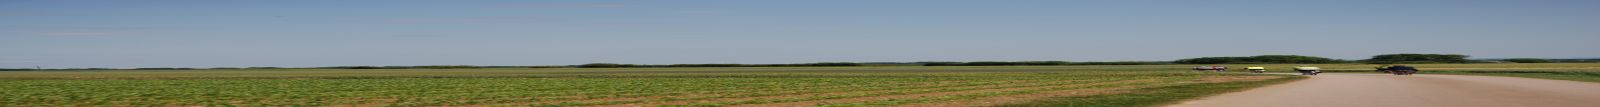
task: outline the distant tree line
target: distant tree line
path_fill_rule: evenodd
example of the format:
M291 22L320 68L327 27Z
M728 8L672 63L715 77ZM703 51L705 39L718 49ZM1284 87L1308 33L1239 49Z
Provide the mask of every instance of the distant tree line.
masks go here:
M1335 63L1343 63L1347 61L1320 57L1306 56L1294 55L1258 55L1260 56L1238 57L1207 57L1184 59L1174 61L1173 63L1186 64L1312 64Z
M1495 61L1515 63L1600 63L1600 59L1551 59L1531 58L1511 58L1507 59L1495 59L1485 60L1488 61Z
M468 69L491 68L563 68L567 66L482 66L460 65L429 65L427 66L346 66L324 67L317 67L315 68L330 69Z
M136 68L132 70L193 70L196 68Z
M1451 54L1386 54L1384 55L1377 55L1365 60L1361 60L1361 62L1379 64L1388 64L1409 63L1413 64L1418 63L1471 63L1475 61L1469 60L1467 55Z
M428 66L347 66L325 67L319 67L317 68L336 69L470 69L485 68L480 66L458 65L432 65Z
M1513 58L1511 59L1504 59L1494 60L1497 61L1501 61L1517 63L1552 63L1556 62L1548 59L1530 58Z
M58 69L45 69L27 68L0 68L0 71L29 71L48 70L121 70L123 69L105 68L78 68Z
M577 65L574 67L581 68L649 68L672 67L827 67L850 66L862 66L866 65L861 63L841 62L825 62L821 63L814 63L792 64L680 64L658 65L625 64L605 63L593 63L587 64Z
M1067 65L1071 62L1059 61L1027 61L1011 62L989 61L982 61L978 62L922 62L924 66L1030 66L1053 65Z
M1600 63L1600 59L1550 59L1528 58L1490 59L1471 60L1468 55L1450 54L1383 54L1367 59L1351 61L1310 56L1290 55L1263 55L1243 57L1206 57L1183 59L1172 61L1133 61L1111 62L1079 62L1057 61L988 61L966 62L869 62L865 63L841 62L806 63L794 64L660 64L656 65L642 64L595 63L576 65L552 66L488 66L454 65L400 66L347 66L296 68L266 67L245 67L241 68L229 67L203 68L137 68L127 69L105 68L79 68L57 69L42 69L43 70L188 70L211 69L468 69L491 68L656 68L679 67L831 67L854 66L1052 66L1075 65L1152 65L1175 64L1315 64L1338 63L1404 64L1427 63ZM0 68L0 71L36 71L41 69L15 68Z
M1600 63L1600 59L1546 59L1553 62L1562 63Z
M923 66L1043 66L1066 65L1151 65L1172 64L1168 62L1139 62L1135 61L1115 62L1078 62L1056 61L1020 61L1014 62L992 61L981 61L979 62L916 62L918 63L922 63Z
M34 69L28 68L29 69L18 68L0 68L0 71L33 71L38 69Z
M1337 63L1359 63L1382 64L1415 64L1438 63L1500 63L1504 62L1515 63L1593 63L1600 62L1600 59L1549 59L1527 58L1495 59L1476 60L1468 59L1471 56L1455 54L1385 54L1381 55L1376 55L1368 59L1350 61L1311 56L1289 55L1266 55L1243 57L1207 57L1183 59L1173 61L1172 63L1183 64L1314 64Z

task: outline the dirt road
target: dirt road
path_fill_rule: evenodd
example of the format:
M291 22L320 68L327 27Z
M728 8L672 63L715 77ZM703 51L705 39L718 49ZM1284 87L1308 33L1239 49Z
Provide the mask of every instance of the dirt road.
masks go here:
M1505 77L1444 75L1430 75L1422 74L1411 76L1399 76L1379 74L1330 74L1316 75L1306 80L1258 88L1245 91L1214 96L1172 105L1172 107L1600 107L1600 83Z

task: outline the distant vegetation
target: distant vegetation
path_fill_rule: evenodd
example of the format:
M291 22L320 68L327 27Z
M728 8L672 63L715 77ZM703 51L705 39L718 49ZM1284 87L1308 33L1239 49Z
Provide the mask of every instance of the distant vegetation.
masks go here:
M1559 63L1600 63L1600 58L1594 58L1590 59L1548 59L1548 60Z
M1453 54L1386 54L1384 55L1380 55L1374 56L1370 59L1362 60L1362 62L1378 64L1385 64L1408 63L1413 63L1411 64L1420 63L1469 63L1474 61L1467 59L1469 56L1465 55Z
M623 64L605 63L592 63L588 64L579 65L576 67L583 68L621 68L634 67L638 65L628 64Z
M195 68L136 68L132 70L192 70Z
M1512 62L1517 63L1550 63L1555 62L1550 60L1545 59L1531 58L1514 58L1512 59L1501 59L1500 61Z
M1175 60L1174 63L1185 64L1312 64L1335 63L1344 63L1345 61L1320 57L1307 56L1291 55L1258 55L1260 56L1240 57L1207 57Z
M460 65L432 65L430 66L374 66L349 66L327 67L319 67L319 68L342 69L468 69L485 68L480 66Z
M659 65L649 65L627 64L603 63L594 63L579 65L574 67L581 68L635 68L658 67L824 67L847 66L864 66L865 64L858 63L842 62L824 62L822 63L815 63L793 64L681 64Z
M1172 64L1168 62L1135 62L1131 61L1127 62L1077 62L1055 61L1027 61L1011 62L989 61L982 61L978 62L917 62L922 64L924 66L1041 66L1064 65L1153 65Z
M1206 57L1183 59L1172 61L1131 61L1109 62L1080 62L1058 61L987 61L965 62L867 62L863 63L849 62L833 62L786 64L629 64L607 63L595 63L576 65L530 66L489 66L455 65L400 66L343 66L299 68L265 67L245 67L241 68L231 67L201 68L138 68L128 69L104 68L37 69L25 68L0 68L0 71L70 70L186 70L209 69L468 69L491 68L660 68L683 67L833 67L856 66L1059 66L1082 65L1155 65L1178 64L1314 64L1347 63L1394 64L1458 63L1600 63L1600 59L1549 59L1529 58L1487 59L1471 60L1468 55L1448 54L1385 54L1373 56L1369 59L1351 61L1312 56L1290 55L1263 55L1243 57Z

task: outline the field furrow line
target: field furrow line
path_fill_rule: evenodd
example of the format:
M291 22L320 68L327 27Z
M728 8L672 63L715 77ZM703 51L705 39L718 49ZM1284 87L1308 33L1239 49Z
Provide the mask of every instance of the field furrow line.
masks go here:
M819 104L832 103L840 103L857 102L881 100L892 99L916 98L966 94L976 93L999 92L1024 90L1028 90L1048 88L1075 87L1080 87L1104 85L1117 84L1137 83L1140 82L1151 82L1156 80L1142 79L1138 79L1134 80L1124 80L1104 82L1096 82L1077 84L1054 84L1037 86L1017 87L993 88L973 89L953 91L932 92L924 93L913 93L875 96L866 96L845 98L829 99L785 102L769 103L752 103L748 104L734 103L729 104L733 107L771 107L804 106L815 106Z
M1025 87L1031 87L1086 82L1111 81L1113 80L1058 80L1060 81L1044 82L1027 81L1007 82L1004 84L991 84L965 85L945 87L931 87L921 88L899 89L869 90L864 91L842 92L803 94L782 94L770 96L745 97L729 98L703 99L680 101L645 103L613 105L603 105L606 106L618 107L635 106L675 105L701 104L714 103L735 103L744 104L763 103L786 102L817 100L847 98L872 96L877 95L889 95L910 94L936 92L957 91L987 89ZM1025 83L1023 84L1011 84L1013 83Z
M689 95L669 97L653 99L634 100L624 101L594 102L584 102L580 103L562 102L568 104L558 104L564 106L575 106L598 105L632 105L636 103L663 102L685 102L699 100L731 99L735 99L751 97L760 97L783 96L798 94L834 93L841 93L868 90L886 90L909 89L922 89L947 87L968 86L989 85L1011 83L1009 82L978 82L974 83L942 84L923 86L907 85L887 87L878 87L882 89L839 88L822 90L797 90L773 92L736 95ZM1029 80L1020 80L1023 81L1031 81Z
M972 82L968 80L953 80L951 81L921 82L911 82L895 84L874 84L852 85L823 87L801 88L778 88L764 89L753 91L741 91L732 93L728 92L704 91L696 93L676 94L662 94L655 96L645 96L618 98L584 98L581 96L567 96L561 99L545 99L525 98L503 99L494 99L504 101L513 101L501 103L512 103L510 104L493 104L496 105L528 105L532 104L545 105L578 106L589 105L612 104L633 103L639 103L651 101L669 101L720 98L748 97L795 94L814 93L821 93L847 91L855 91L860 89L850 88L847 87L877 87L889 89L910 88L930 88L979 84L1002 84L1007 82ZM762 93L748 93L750 92L764 92ZM520 102L522 101L535 101L533 102Z

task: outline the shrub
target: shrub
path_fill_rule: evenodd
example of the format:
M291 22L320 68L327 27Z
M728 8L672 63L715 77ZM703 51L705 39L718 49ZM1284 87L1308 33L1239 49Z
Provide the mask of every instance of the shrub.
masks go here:
M246 67L248 68L244 68L247 69L279 69L279 67Z
M1472 61L1465 58L1470 57L1466 55L1450 54L1386 54L1384 55L1376 55L1369 59L1362 61L1369 63L1387 64L1404 63L1468 63Z
M1156 65L1171 64L1173 63L1167 62L1142 62L1126 61L1124 62L1076 62L1069 64L1072 65Z
M191 70L194 68L136 68L133 70Z
M823 62L821 63L817 63L803 64L801 65L808 66L862 66L864 65L859 63L843 62Z
M579 68L619 68L628 67L632 67L635 65L627 64L623 64L605 63L592 63L588 64L585 64L576 66Z
M1064 65L1149 65L1172 64L1167 62L1078 62L1056 61L1029 61L1011 62L989 61L982 61L978 62L915 62L920 63L924 66L1041 66Z
M413 68L430 69L473 69L482 68L484 67L465 65L430 65L428 66L413 66L409 68Z
M525 67L528 68L564 68L564 66L527 66L529 67Z
M1531 58L1514 58L1512 59L1504 59L1501 61L1520 63L1549 63L1553 62L1553 61L1545 59Z
M667 65L667 67L743 67L747 65L739 64L673 64L671 65Z
M1328 63L1339 63L1345 61L1319 57L1294 55L1258 55L1260 56L1240 57L1208 57L1184 59L1174 61L1174 63L1189 64L1265 64L1282 63L1305 64Z
M960 62L919 62L917 63L922 63L923 66L960 66L964 63Z

